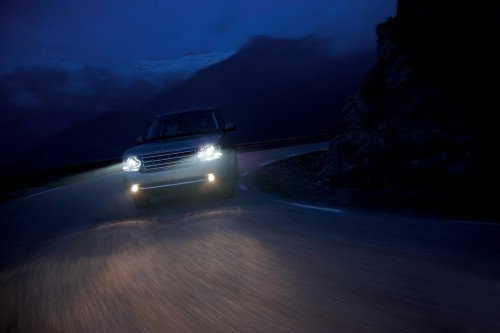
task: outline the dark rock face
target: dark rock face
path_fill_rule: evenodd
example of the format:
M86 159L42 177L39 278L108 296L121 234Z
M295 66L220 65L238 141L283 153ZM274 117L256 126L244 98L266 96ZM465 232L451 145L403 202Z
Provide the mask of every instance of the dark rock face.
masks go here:
M352 97L344 108L344 129L331 143L322 171L324 177L335 184L343 184L364 187L448 187L470 185L483 186L498 182L497 169L493 163L497 149L495 114L500 109L498 104L500 56L497 45L500 40L500 4L496 2L399 0L396 16L378 25L378 62L364 78L361 91Z

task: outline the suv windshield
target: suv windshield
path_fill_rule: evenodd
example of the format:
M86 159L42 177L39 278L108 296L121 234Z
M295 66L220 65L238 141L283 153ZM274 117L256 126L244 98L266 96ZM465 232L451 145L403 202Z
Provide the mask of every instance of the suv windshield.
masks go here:
M212 110L200 110L188 112L169 114L154 119L151 125L146 138L147 141L183 136L187 136L192 135L217 131L219 130L219 125L216 116Z

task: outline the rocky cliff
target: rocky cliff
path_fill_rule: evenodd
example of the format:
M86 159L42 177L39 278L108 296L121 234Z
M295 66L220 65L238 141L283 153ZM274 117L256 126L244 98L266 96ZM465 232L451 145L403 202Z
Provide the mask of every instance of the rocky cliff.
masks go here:
M500 6L499 2L475 1L457 1L399 0L396 15L379 24L376 30L378 38L378 61L371 71L365 75L360 92L353 96L344 108L344 127L342 133L333 139L322 168L322 176L334 185L342 184L361 187L419 187L464 188L488 187L499 184L495 161L498 149L496 114L500 111L498 99L499 94L500 54L497 45L500 40Z

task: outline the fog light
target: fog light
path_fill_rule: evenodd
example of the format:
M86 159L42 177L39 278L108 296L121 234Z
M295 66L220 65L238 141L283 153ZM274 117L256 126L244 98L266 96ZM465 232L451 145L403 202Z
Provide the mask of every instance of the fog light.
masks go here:
M135 193L139 191L139 185L137 184L133 184L135 185L132 185L130 189L131 191L131 192Z
M207 175L206 178L209 182L211 182L215 181L215 177L214 174L211 173Z

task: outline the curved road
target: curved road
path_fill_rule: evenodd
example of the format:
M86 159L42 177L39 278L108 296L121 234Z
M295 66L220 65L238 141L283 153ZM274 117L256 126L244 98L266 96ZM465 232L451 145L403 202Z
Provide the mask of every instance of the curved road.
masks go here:
M287 156L327 148L325 143L241 153L238 157L242 176L236 198L224 200L201 197L160 198L147 210L136 210L122 188L120 165L80 175L74 182L0 205L1 236L0 253L0 332L455 332L500 332L500 224L342 210L335 207L316 207L303 203L291 202L256 191L248 181L246 175L264 164Z

